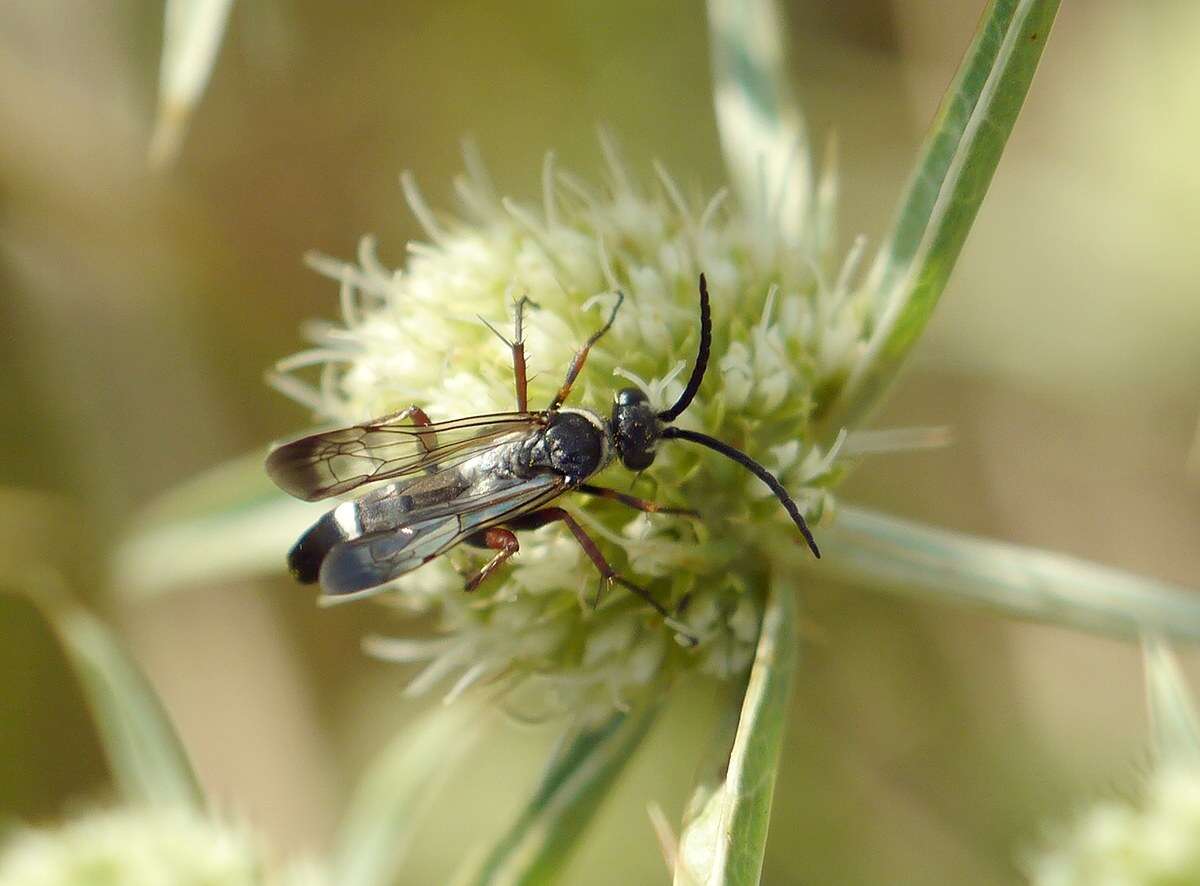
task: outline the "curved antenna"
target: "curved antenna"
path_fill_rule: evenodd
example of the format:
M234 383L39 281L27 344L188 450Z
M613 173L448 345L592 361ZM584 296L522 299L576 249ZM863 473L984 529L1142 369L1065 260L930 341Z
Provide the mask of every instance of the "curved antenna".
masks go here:
M765 483L780 501L816 557L820 558L820 552L815 540L797 506L779 480L764 467L739 450L716 439L703 434L676 427L666 427L661 434L663 438L678 439L697 443L713 450L731 459L749 470Z
M699 280L701 319L700 344L696 360L690 377L683 392L674 405L658 413L658 419L669 424L685 411L697 393L705 373L711 346L711 319L709 299L705 276L701 273Z

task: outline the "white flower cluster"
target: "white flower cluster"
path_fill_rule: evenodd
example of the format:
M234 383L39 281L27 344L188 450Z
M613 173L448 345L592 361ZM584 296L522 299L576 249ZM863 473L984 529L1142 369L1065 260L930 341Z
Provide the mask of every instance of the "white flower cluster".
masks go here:
M341 321L311 326L313 347L279 363L273 382L326 422L355 423L416 403L435 421L516 408L510 352L479 318L507 333L515 299L526 295L536 306L524 315L531 409L550 402L576 349L603 321L620 290L626 298L610 332L594 347L569 403L609 415L614 390L634 382L661 408L678 397L696 351L699 327L697 279L704 272L712 299L714 339L709 373L695 401L678 423L740 446L778 474L812 522L820 518L837 472L832 453L817 450L812 419L862 353L868 317L867 301L850 288L854 255L840 271L826 276L831 219L814 216L800 242L784 242L718 195L691 202L660 168L652 188L639 188L610 148L607 185L597 189L545 162L541 204L529 207L497 196L476 158L468 151L468 174L456 182L463 215L447 219L430 210L409 178L402 179L408 202L425 229L429 242L410 244L406 267L391 271L379 262L371 238L363 239L356 264L315 257L311 263L341 285ZM679 618L701 639L697 649L682 649L646 604L615 586L596 604L597 574L569 533L556 526L521 535L521 553L474 594L464 594L462 573L483 561L479 551L457 550L397 581L394 598L417 611L439 610L445 634L434 641L379 642L375 649L400 660L429 660L414 690L453 678L451 695L478 681L534 678L549 689L553 707L606 713L682 665L725 677L743 671L750 661L773 552L794 543L796 532L763 484L737 465L688 445L664 442L655 465L636 481L634 495L701 512L701 519L638 514L610 501L564 500L620 572L646 588L669 608L684 604ZM617 466L598 481L628 491L634 479Z
M1087 810L1072 827L1054 840L1054 847L1032 857L1027 865L1030 881L1038 886L1177 886L1200 883L1200 766L1175 764L1154 772L1147 784L1140 805L1113 801L1103 802Z
M269 877L256 841L247 831L200 817L184 810L117 809L85 815L55 829L22 829L11 834L0 848L0 886L163 886L265 886L315 886L322 881L306 869L278 877Z

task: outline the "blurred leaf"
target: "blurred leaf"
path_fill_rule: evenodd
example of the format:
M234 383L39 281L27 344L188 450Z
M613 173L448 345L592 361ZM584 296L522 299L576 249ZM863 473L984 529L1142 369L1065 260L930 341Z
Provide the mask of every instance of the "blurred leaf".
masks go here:
M211 75L227 23L233 0L167 0L164 18L163 46L160 66L158 110L149 150L149 158L152 166L161 167L173 161L179 150L191 113L202 95Z
M113 556L114 586L123 594L152 595L190 586L209 584L218 581L281 573L285 567L285 554L303 531L330 506L297 501L277 490L264 473L262 453L256 453L228 463L167 492L142 513L137 524Z
M127 802L198 809L203 806L202 794L186 753L155 690L115 635L71 595L52 558L60 554L64 528L71 528L76 513L67 502L40 493L0 488L0 588L8 588L31 601L47 620L81 686L118 787Z
M745 692L726 725L717 735L717 764L711 776L697 787L689 803L679 844L674 882L679 886L759 883L768 832L773 792L787 718L796 657L795 588L777 579L771 587L756 653Z
M875 299L879 319L864 354L823 419L827 433L860 424L882 395L922 331L942 293L990 183L1030 85L1058 8L1059 0L992 0L983 14L973 40L937 112L895 218L889 238L882 244L865 285Z
M549 763L541 782L518 819L495 845L474 882L481 884L529 884L553 882L561 871L566 857L583 835L591 818L648 731L658 712L657 705L650 705L628 714L616 713L600 726L566 738Z
M1200 763L1200 722L1193 697L1180 669L1178 662L1166 643L1156 636L1148 636L1143 642L1148 703L1155 751L1160 761L1169 764L1179 762Z
M203 795L183 746L154 688L114 634L98 619L68 595L56 573L48 569L28 572L22 581L24 590L48 620L82 688L124 802L196 809L204 808Z
M719 136L730 178L740 202L753 215L788 242L798 242L807 224L812 181L808 141L804 119L792 95L784 67L785 55L782 35L787 32L775 0L708 0L714 99Z
M482 737L487 725L481 721L488 715L463 699L452 705L438 705L426 712L416 724L398 734L362 775L341 824L331 863L332 882L349 886L383 886L400 881L401 865L413 834L426 809L460 759Z
M1134 638L1146 630L1193 642L1200 640L1200 593L1068 556L942 530L853 507L841 507L832 526L821 528L822 558L818 566L821 576L859 586L926 600L979 607L1009 617ZM796 567L812 571L813 565L800 554L794 560Z

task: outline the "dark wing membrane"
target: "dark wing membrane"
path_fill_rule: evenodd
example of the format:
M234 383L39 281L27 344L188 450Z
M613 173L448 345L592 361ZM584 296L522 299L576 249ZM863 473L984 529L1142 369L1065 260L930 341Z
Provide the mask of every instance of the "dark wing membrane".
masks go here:
M349 595L366 595L434 558L478 531L540 508L562 494L567 481L559 475L546 474L524 479L514 479L512 484L480 493L464 495L453 501L412 512L403 523L390 530L375 532L334 545L321 564L319 576L324 593L331 597L345 598Z
M542 413L506 413L475 416L423 426L418 426L397 420L399 413L370 422L308 436L278 446L268 456L265 469L277 485L291 495L309 501L340 495L368 482L415 473L428 468L444 468L458 463L497 444L510 435L529 430L542 422Z

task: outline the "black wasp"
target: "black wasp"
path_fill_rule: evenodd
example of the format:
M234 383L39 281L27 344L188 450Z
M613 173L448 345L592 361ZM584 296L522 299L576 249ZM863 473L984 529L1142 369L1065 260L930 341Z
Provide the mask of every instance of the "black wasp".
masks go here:
M496 551L495 556L466 581L466 591L474 590L520 548L515 532L561 521L573 534L606 583L619 583L667 618L667 610L644 589L616 573L580 524L553 501L570 491L614 500L637 510L658 513L686 513L586 482L617 458L629 470L640 471L652 465L660 441L674 439L701 444L745 466L771 488L817 557L820 551L793 500L772 473L740 451L717 439L670 424L690 405L704 377L711 346L711 316L706 280L699 276L701 330L697 359L683 393L672 407L656 413L641 390L628 387L617 392L609 420L589 410L563 407L593 345L611 328L623 299L620 293L608 319L575 354L561 387L545 410L529 410L521 315L528 299L517 302L512 353L518 411L433 422L415 405L377 420L309 436L279 446L269 454L265 467L274 482L289 494L310 501L341 495L375 481L391 481L334 508L309 529L288 554L291 573L302 583L320 582L325 594L340 598L372 592L463 542Z

